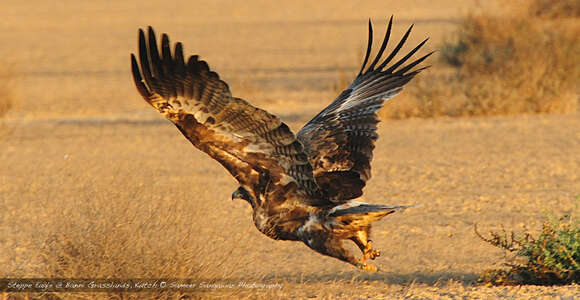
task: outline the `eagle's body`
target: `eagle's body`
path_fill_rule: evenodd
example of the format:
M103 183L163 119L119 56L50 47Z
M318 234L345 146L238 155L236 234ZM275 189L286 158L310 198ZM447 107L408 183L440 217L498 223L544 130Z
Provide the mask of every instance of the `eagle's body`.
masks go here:
M139 61L131 54L132 71L137 88L146 101L172 122L193 145L222 164L241 185L231 197L245 200L252 206L254 223L261 232L273 239L302 241L316 252L337 258L367 270L377 270L374 266L366 264L366 259L378 256L379 252L373 249L369 240L371 223L391 213L409 206L389 206L356 202L371 175L370 169L378 119L376 112L386 100L393 97L422 69L409 71L431 54L426 55L406 65L402 66L425 42L425 40L404 57L387 68L388 64L404 44L410 32L410 28L389 56L380 62L390 34L392 23L391 17L384 40L376 57L365 71L372 44L372 28L369 21L369 40L366 57L360 72L352 84L333 102L315 117L296 135L277 117L251 105L243 99L233 97L226 83L202 61L193 55L185 62L181 43L177 43L172 53L167 35L163 34L160 52L153 30L149 27L148 38L141 29L139 35ZM363 259L357 259L343 247L342 240L351 239L363 251Z

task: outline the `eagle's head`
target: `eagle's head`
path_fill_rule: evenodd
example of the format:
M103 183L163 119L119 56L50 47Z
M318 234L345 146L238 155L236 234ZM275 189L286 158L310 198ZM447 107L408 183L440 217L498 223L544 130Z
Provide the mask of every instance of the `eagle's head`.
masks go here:
M232 194L232 201L236 199L240 200L244 200L247 201L254 209L255 203L255 202L253 198L246 189L241 186L239 186Z

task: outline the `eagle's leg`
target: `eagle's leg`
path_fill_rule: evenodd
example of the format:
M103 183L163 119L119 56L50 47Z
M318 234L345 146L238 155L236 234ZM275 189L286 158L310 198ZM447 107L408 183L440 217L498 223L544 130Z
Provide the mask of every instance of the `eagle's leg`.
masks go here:
M321 253L337 258L341 260L349 263L363 270L369 271L376 272L377 270L376 266L366 263L364 256L362 259L358 259L350 253L347 249L343 248L342 242L341 240L329 239L325 244L325 251Z
M363 263L369 258L373 260L380 255L380 251L372 248L372 241L368 239L369 235L369 228L365 228L367 229L357 231L357 232L354 236L350 238L359 248L363 252L363 256L361 260Z
M308 236L304 241L310 248L324 255L330 256L353 265L361 269L374 272L378 270L375 266L365 263L364 259L359 259L352 255L348 250L343 247L342 239L325 234L321 234L318 238L312 238L312 236Z

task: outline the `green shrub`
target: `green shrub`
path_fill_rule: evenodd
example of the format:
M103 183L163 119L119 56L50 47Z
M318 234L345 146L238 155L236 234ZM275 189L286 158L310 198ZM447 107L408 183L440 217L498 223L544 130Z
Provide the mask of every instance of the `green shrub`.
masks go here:
M476 234L483 240L492 245L506 250L511 256L506 255L505 265L510 268L506 270L488 270L481 275L478 282L486 284L500 285L521 284L552 285L580 283L580 222L571 215L566 215L558 219L554 219L544 222L540 233L536 238L528 232L518 235L513 232L509 233L502 229L502 233L490 232L489 238L482 236L475 227Z

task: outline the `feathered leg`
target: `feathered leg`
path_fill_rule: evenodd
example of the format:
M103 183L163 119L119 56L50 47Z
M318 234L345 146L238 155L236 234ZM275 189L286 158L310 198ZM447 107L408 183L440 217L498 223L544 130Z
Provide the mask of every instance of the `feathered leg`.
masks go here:
M372 248L372 241L367 238L370 236L370 227L367 227L362 230L358 231L354 236L350 238L359 248L363 255L361 260L364 264L368 258L373 260L380 255L380 251Z
M351 264L359 268L368 271L372 271L374 272L378 270L374 265L366 264L364 256L363 259L358 259L353 255L349 251L343 247L343 243L341 239L336 238L331 235L325 233L317 232L317 237L312 239L312 235L304 241L310 248L324 255L330 256ZM310 232L311 235L314 232Z

